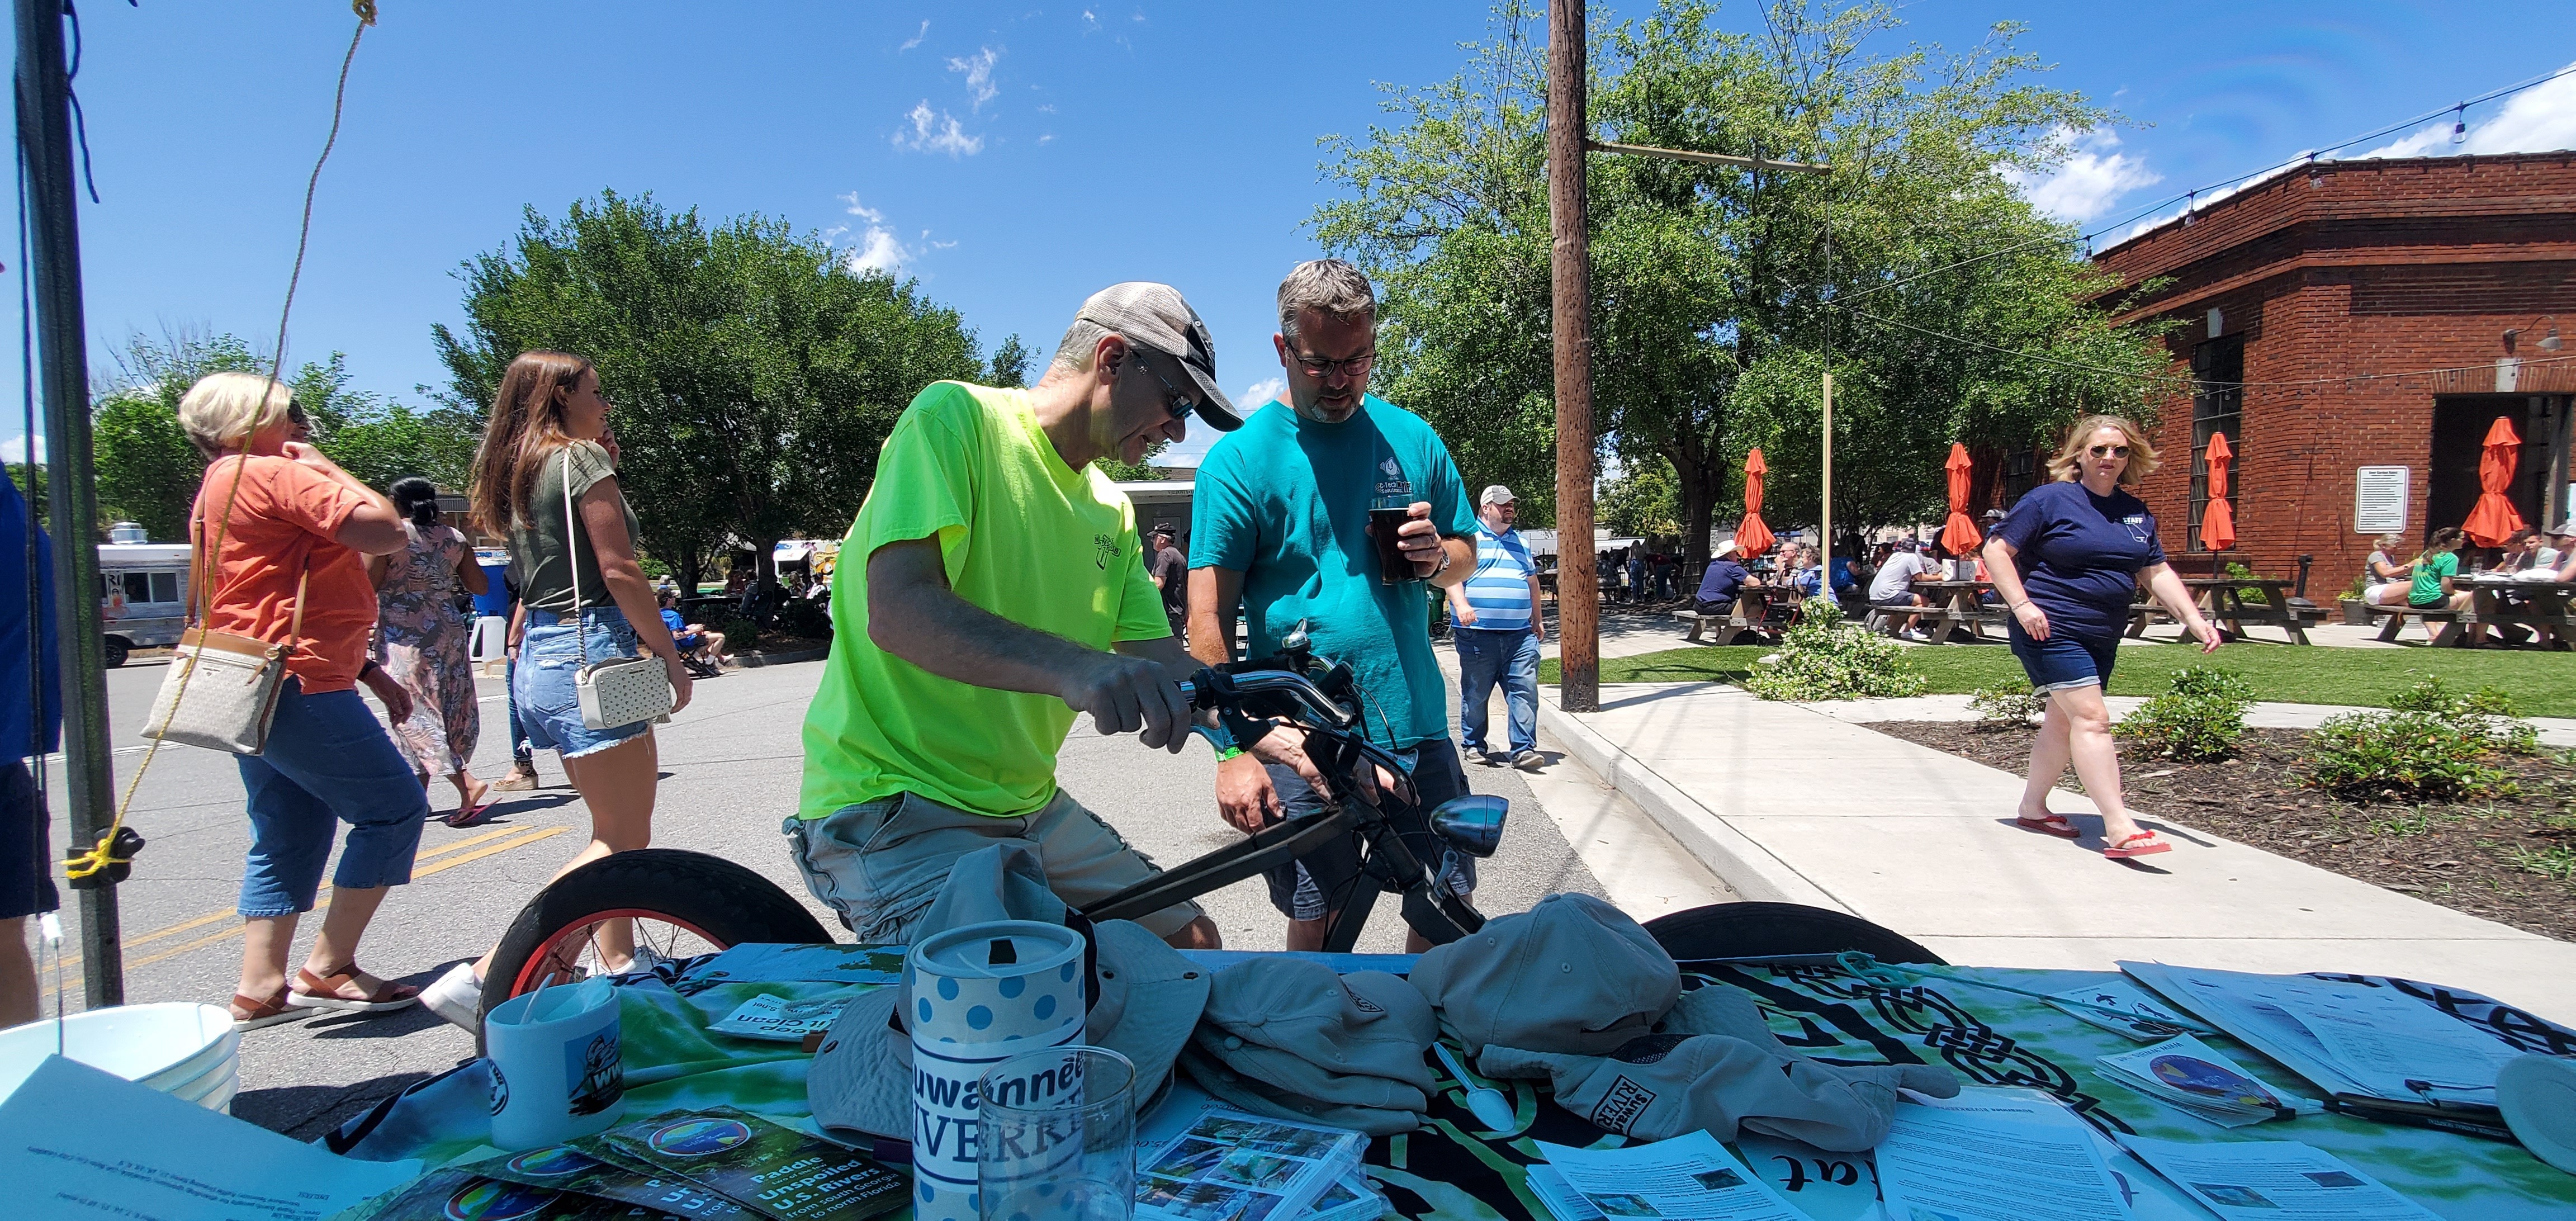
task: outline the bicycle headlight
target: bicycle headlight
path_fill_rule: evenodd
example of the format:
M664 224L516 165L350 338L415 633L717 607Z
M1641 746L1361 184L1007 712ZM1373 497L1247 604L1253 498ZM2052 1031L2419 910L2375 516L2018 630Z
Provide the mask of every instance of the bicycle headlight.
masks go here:
M1497 850L1508 812L1508 800L1491 795L1471 794L1452 799L1435 808L1429 815L1430 826L1443 840L1471 856L1480 858L1489 857Z

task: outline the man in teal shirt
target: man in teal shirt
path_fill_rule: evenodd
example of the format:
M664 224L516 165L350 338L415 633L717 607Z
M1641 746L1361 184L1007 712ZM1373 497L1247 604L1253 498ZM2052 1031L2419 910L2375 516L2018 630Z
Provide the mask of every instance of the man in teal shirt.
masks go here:
M1265 405L1215 446L1196 474L1189 592L1192 653L1205 664L1227 661L1238 608L1248 615L1251 655L1270 656L1286 634L1305 623L1316 653L1352 665L1371 738L1407 760L1416 804L1385 798L1409 844L1427 865L1447 859L1441 877L1464 899L1475 879L1469 858L1442 851L1420 814L1468 789L1448 728L1446 685L1429 641L1426 583L1445 590L1473 573L1477 524L1446 446L1423 420L1365 392L1375 348L1374 291L1363 273L1341 260L1314 260L1293 269L1279 290L1281 332L1273 338L1289 385L1283 401ZM1217 795L1224 818L1247 832L1320 806L1293 734L1282 730L1219 764ZM1289 949L1319 949L1358 870L1357 852L1339 842L1271 873L1272 900L1290 920ZM1399 532L1402 570L1385 579L1368 529L1372 507L1405 507L1411 515Z

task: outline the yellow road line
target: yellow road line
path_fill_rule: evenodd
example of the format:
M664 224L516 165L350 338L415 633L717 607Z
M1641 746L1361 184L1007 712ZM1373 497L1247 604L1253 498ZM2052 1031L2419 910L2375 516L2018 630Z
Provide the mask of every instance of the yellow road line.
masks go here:
M424 868L414 869L414 880L460 865L565 833L569 829L564 827L552 827L529 832L523 836L442 861Z
M121 945L127 950L211 924L238 917L234 910L219 910L159 930L125 939ZM506 827L443 845L417 855L415 860L427 860L450 854L500 837L523 833L527 828ZM83 960L80 954L66 954L62 964L67 969L78 965ZM315 910L321 911L328 901L326 897L319 901ZM416 873L436 872L423 870Z
M552 827L524 831L516 838L497 843L414 870L414 880L457 866L563 834L570 828ZM203 947L219 943L241 935L242 925L236 925L149 955L127 960L123 965L128 971L160 962ZM145 936L137 941L148 941L207 924L236 914L229 912L219 912ZM519 831L515 828L487 834L455 844L442 846L437 854L444 855L466 846ZM320 914L329 907L328 896L319 899L310 915ZM67 971L79 964L78 956L66 955L62 965ZM53 990L49 985L46 990L49 995Z

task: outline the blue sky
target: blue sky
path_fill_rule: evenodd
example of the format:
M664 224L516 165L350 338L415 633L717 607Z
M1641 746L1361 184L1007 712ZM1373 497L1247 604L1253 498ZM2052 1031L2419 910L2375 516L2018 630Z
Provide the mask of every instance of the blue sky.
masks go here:
M1316 249L1301 223L1330 191L1317 174L1319 135L1362 132L1376 117L1377 81L1421 86L1452 74L1488 19L1481 3L1121 4L750 4L388 0L356 57L342 138L323 178L288 354L297 362L343 350L360 385L401 395L444 378L427 342L431 323L459 321L458 262L505 243L528 204L552 215L604 186L721 216L757 210L833 236L853 260L896 267L977 328L987 349L1013 331L1047 351L1083 295L1118 279L1161 279L1179 286L1211 323L1224 385L1261 397L1276 387L1269 303L1279 275ZM2576 61L2576 6L2559 3L2286 2L2169 8L1917 0L1901 7L1913 40L1963 47L1997 20L2021 20L2056 85L2085 91L2139 125L2087 136L2066 173L2026 185L2036 201L2091 228L2160 200ZM136 331L230 331L268 344L291 256L303 183L328 122L331 84L352 23L343 4L89 0L81 93L102 202L82 209L88 316L94 367ZM2469 111L2470 151L2576 146L2576 78ZM1758 24L1758 9L1736 3L1721 20ZM2430 145L2449 151L2447 115Z

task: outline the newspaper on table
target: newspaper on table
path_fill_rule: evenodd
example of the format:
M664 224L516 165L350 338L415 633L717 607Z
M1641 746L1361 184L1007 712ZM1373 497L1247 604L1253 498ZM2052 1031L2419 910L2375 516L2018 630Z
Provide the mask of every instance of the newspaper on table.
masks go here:
M1537 1141L1548 1165L1530 1168L1530 1182L1560 1221L1629 1221L1633 1219L1671 1218L1683 1221L1808 1221L1808 1217L1741 1162L1706 1130L1661 1141L1612 1149L1579 1149Z
M2143 1162L2226 1221L2292 1221L2296 1218L2330 1218L2334 1221L2435 1221L2436 1215L2324 1151L2294 1140L2183 1144L2125 1135L2121 1143Z
M1183 1132L1138 1156L1136 1216L1147 1221L1293 1221L1335 1183L1358 1170L1367 1139L1357 1131L1290 1122L1212 1106L1198 1115Z
M2019 1107L1970 1106L1899 1104L1889 1134L1874 1152L1884 1211L1892 1221L2128 1221L2130 1210L2089 1129L2081 1123L2038 1118Z
M2314 1100L2282 1096L2224 1055L2186 1034L2149 1048L2101 1058L2096 1062L2105 1076L2140 1093L2222 1127L2235 1127L2322 1111L2322 1104Z
M751 996L728 1015L708 1025L709 1031L746 1038L797 1043L812 1035L827 1032L861 989L849 989L818 997L793 1000L773 994Z
M2496 1073L2522 1052L2505 1042L2392 989L2299 976L2273 976L2122 961L2120 969L2328 1092L2411 1102L2442 1099L2492 1106Z
M850 1149L727 1105L689 1110L675 1110L620 1125L573 1144L580 1151L607 1150L618 1164L649 1166L665 1176L685 1178L771 1221L855 1221L909 1207L911 1178Z
M2142 1043L2151 1043L2191 1032L2194 1025L2125 980L2113 980L2100 984L2053 994L2050 1005L2077 1018Z

